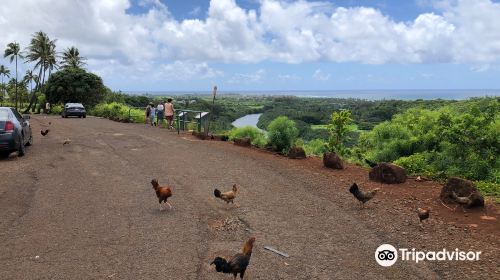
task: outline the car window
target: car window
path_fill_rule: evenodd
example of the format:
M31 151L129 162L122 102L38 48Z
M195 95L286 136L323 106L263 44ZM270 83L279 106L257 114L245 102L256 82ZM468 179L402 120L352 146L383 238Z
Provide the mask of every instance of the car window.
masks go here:
M0 121L5 121L9 119L9 113L7 109L0 109Z
M19 113L17 110L13 109L12 108L12 112L13 112L15 117L16 117L18 121L22 123L23 122L23 118Z

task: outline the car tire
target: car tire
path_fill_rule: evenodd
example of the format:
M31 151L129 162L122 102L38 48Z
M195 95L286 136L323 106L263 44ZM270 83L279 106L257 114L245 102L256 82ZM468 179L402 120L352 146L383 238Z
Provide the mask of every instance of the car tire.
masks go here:
M31 146L33 143L33 137L31 134L30 137L27 143L26 142L26 146Z
M86 115L83 115L83 118L86 118Z
M21 137L20 142L20 146L18 150L18 157L20 157L24 156L26 151L25 150L25 145L23 144L23 140Z
M0 158L8 158L8 157L10 154L10 152L3 151L1 152L0 153Z

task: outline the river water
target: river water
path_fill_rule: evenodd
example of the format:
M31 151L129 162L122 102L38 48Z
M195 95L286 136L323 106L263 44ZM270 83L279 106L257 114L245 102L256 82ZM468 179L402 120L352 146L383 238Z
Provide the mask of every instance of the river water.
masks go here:
M244 116L236 120L232 123L233 126L238 127L248 126L257 127L257 124L259 119L262 114L250 114L245 116Z

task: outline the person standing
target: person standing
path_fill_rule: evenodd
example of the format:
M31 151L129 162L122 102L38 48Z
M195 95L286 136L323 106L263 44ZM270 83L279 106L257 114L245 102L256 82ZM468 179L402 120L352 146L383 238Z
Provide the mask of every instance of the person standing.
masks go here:
M145 122L147 125L150 121L150 117L151 109L152 108L151 104L148 104L146 108L145 114L146 118L145 117Z
M157 124L160 129L161 125L164 121L164 101L161 101L158 105L156 109L157 120Z
M168 129L173 129L173 128L172 124L175 111L172 103L172 99L168 97L167 102L165 105L165 116L168 123Z
M50 114L51 106L52 105L48 102L46 102L45 108L45 112L46 114Z
M149 106L151 107L150 112L150 122L151 126L156 126L156 109L153 103L149 103L151 104Z

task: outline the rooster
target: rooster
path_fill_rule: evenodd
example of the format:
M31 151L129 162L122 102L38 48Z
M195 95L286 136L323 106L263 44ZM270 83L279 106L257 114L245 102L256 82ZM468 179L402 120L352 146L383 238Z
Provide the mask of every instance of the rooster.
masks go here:
M41 130L40 132L42 136L46 136L49 132L49 129L44 130L46 131Z
M68 145L72 142L71 141L69 138L66 138L63 142L63 147L64 145Z
M238 190L236 184L234 184L231 191L226 192L222 193L219 189L216 188L214 191L214 196L218 198L219 198L227 203L229 203L230 202L234 204L234 200L236 196Z
M151 182L153 189L154 189L159 200L160 206L160 211L163 210L161 202L162 203L163 202L169 206L169 209L173 209L172 208L171 204L167 201L168 198L172 196L172 191L170 187L166 186L159 186L158 180L157 179L153 179Z
M416 211L418 215L420 222L421 227L423 227L423 221L429 218L431 209L429 208L417 208Z
M217 272L220 272L234 275L235 280L239 272L240 276L240 279L243 279L246 269L249 264L255 240L255 237L251 237L244 245L241 253L235 255L228 261L221 257L216 257L210 264L210 265L214 264Z
M349 191L354 195L354 197L362 203L361 206L364 207L364 204L368 201L373 198L380 189L378 188L372 189L374 190L364 192L360 190L357 184L355 183L350 187Z

